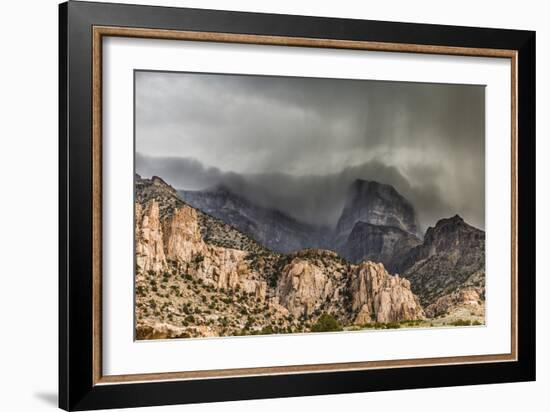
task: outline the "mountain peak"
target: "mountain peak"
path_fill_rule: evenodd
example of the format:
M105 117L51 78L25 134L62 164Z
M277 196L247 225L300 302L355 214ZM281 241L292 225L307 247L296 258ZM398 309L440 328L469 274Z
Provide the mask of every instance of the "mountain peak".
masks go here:
M397 191L393 186L375 181L371 181L362 179L355 179L348 190L346 202L337 226L338 230L343 236L347 236L351 231L356 223L360 221L376 225L389 226L395 227L415 235L417 234L417 223L415 211L411 203L400 194Z
M464 222L464 220L460 215L456 214L455 215L447 219L442 219L445 220L453 222Z
M448 218L440 219L434 227L428 227L422 244L410 250L397 269L401 273L410 280L414 290L419 296L422 302L427 305L435 302L438 298L456 290L467 282L478 282L474 279L484 279L485 245L485 232L465 222L461 216L455 215ZM469 280L472 275L474 280Z
M443 218L438 220L433 228L429 228L428 230L431 229L436 230L440 229L444 227L460 226L471 227L471 226L467 224L461 216L457 214L456 213L453 217Z
M473 238L477 239L484 238L484 232L466 223L460 215L457 214L451 217L438 220L434 227L429 227L425 235L425 242L434 244L444 240L446 243L449 238L457 239L466 239Z
M173 189L167 182L160 177L155 175L151 177L151 179L152 183L158 186L164 186L169 187Z

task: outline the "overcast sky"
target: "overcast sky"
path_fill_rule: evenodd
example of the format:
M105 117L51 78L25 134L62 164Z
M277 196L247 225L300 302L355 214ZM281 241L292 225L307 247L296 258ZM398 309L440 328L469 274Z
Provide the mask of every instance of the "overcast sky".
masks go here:
M136 172L148 177L154 174L161 176L178 189L202 189L223 184L259 203L279 208L300 219L313 223L332 225L339 216L347 186L357 178L391 184L415 205L423 230L440 219L459 213L468 223L484 228L484 86L473 86L351 80L150 72L137 71L136 78Z

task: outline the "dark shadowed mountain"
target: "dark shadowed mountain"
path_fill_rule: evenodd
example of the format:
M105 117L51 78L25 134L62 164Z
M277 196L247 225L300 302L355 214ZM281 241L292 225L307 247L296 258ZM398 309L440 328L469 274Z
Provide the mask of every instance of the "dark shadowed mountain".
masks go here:
M203 191L179 191L180 197L191 206L211 215L238 229L273 251L281 253L289 253L308 248L327 248L330 244L330 232L328 228L319 227L300 222L288 215L278 210L265 208L254 204L247 199L234 193L225 187L221 186L209 190Z
M180 197L190 205L231 225L275 252L288 253L308 248L318 248L334 250L351 262L356 263L366 259L384 263L391 271L397 267L406 252L421 242L416 235L417 228L415 211L411 204L391 186L364 180L356 180L349 188L345 206L335 229L303 223L279 210L262 207L222 186L202 191L178 191Z
M338 246L339 253L350 262L358 262L364 260L368 260L380 262L392 273L397 272L402 263L403 259L408 256L408 252L414 247L422 243L418 237L399 228L391 226L379 225L359 221L353 227L351 232L343 244Z
M453 217L439 220L435 226L428 229L424 237L423 243L411 249L403 258L401 263L397 265L396 270L411 281L411 287L425 305L432 303L438 298L465 286L484 287L485 275L485 232L467 224L459 215Z
M381 262L392 272L396 270L399 262L407 251L421 242L417 235L418 226L415 210L411 203L400 194L390 185L358 179L351 184L348 190L345 204L333 235L332 248L351 262L358 262L365 259Z
M397 192L393 186L373 181L369 181L357 179L349 188L345 205L337 225L337 232L339 237L347 237L351 232L357 222L363 222L378 226L387 226L397 228L416 236L418 230L415 211L411 203Z

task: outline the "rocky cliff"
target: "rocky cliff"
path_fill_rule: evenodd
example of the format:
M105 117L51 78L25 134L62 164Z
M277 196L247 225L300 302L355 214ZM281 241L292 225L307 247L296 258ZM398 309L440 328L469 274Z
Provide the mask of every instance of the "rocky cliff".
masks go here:
M479 288L480 296L484 296L485 278L485 233L481 230L468 225L459 215L453 217L439 220L434 227L430 227L426 232L423 243L413 248L404 256L396 269L410 280L412 289L420 298L424 305L430 305L440 298L462 288L473 287Z
M377 225L360 221L355 224L351 232L343 244L336 249L340 251L342 256L351 262L360 262L364 260L369 260L383 263L385 267L393 273L397 273L409 251L416 246L422 243L418 237L407 232L399 228L391 226Z
M416 236L418 230L415 211L411 203L396 191L393 186L373 181L369 181L358 179L348 189L347 200L337 225L337 232L339 236L346 236L350 234L357 222L362 222L380 226L395 227Z
M349 263L334 252L316 249L284 254L272 252L229 225L192 207L179 198L177 192L160 178L142 179L136 176L135 230L136 256L136 335L138 339L229 335L259 333L307 332L323 312L332 315L343 325L423 319L424 313L407 280L388 274L383 265L366 261L356 265Z
M364 324L370 321L383 322L393 322L404 320L420 319L424 317L418 298L411 292L409 281L398 276L389 276L381 263L375 263L367 261L353 268L350 279L352 293L351 298L352 311L354 315L354 324Z
M349 264L333 252L321 250L304 250L294 255L289 263L282 268L281 275L276 290L280 303L288 309L290 313L299 318L315 317L323 312L332 314L344 324L355 324L360 325L372 322L396 322L407 320L424 319L424 314L417 297L410 291L410 284L406 279L389 275L382 264L367 261L357 265Z

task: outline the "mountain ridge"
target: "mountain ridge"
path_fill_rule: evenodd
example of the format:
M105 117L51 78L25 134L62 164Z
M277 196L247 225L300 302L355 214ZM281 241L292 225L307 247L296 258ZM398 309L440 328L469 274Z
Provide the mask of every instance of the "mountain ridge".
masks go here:
M450 294L469 282L474 286L481 288L479 293L484 294L485 272L485 232L466 223L459 215L448 218L440 219L434 226L427 229L423 243L412 248L403 258L397 270L410 280L414 291L420 296L424 304L430 304L442 296Z
M314 249L307 249L284 255L270 251L257 243L229 225L194 208L179 198L174 189L160 179L143 179L136 177L136 231L136 332L138 339L186 337L221 336L241 334L304 332L311 331L314 323L324 314L329 314L344 325L361 325L373 322L417 321L425 317L418 299L410 290L410 282L402 277L389 275L382 264L366 261L356 265L346 261L333 251Z
M309 331L322 314L328 313L348 328L380 322L423 321L428 315L429 325L440 325L469 318L483 323L485 294L484 232L469 225L458 215L440 220L426 231L423 240L397 227L356 221L348 238L350 245L360 246L356 256L348 256L341 250L322 248L305 248L285 253L276 252L218 217L205 212L180 197L181 193L157 176L145 180L136 174L136 294L136 313L138 338L219 336L236 334L277 333L292 331ZM223 200L222 205L232 205L233 209L243 206L222 187L220 193L231 198ZM174 307L172 300L182 305L194 305L197 317ZM222 311L228 314L220 318L213 317L212 305ZM251 205L244 205L243 210L259 212ZM280 218L280 211L269 216L276 220ZM157 306L171 308L167 314ZM150 302L158 302L153 310ZM179 295L171 295L177 288ZM189 319L196 319L194 327ZM271 226L264 228L268 234Z
M242 196L236 194L224 186L217 186L211 189L200 191L189 191L179 190L178 194L192 206L224 221L248 235L272 250L279 253L288 253L310 247L319 247L326 246L326 233L325 229L301 222L278 209L268 209L257 205Z
M279 253L288 253L307 248L318 248L334 250L355 264L366 258L387 264L389 269L395 267L393 260L400 256L403 244L415 245L420 239L416 234L418 227L414 207L391 186L372 181L356 179L349 189L349 198L334 229L304 223L277 209L268 209L257 205L242 196L236 194L224 186L218 186L210 189L193 191L179 190L178 194L191 205L230 224L270 249ZM372 254L373 248L367 245L357 246L357 230L366 223L378 226L377 235L362 233L366 243L376 242L379 254ZM354 212L354 203L363 205ZM391 208L391 213L387 212L387 208ZM371 253L366 253L367 247ZM354 239L349 238L353 234Z

